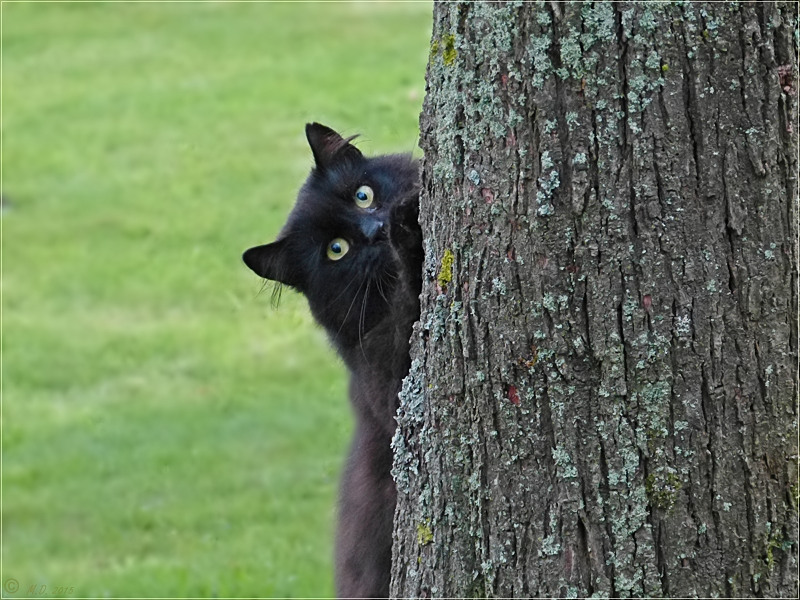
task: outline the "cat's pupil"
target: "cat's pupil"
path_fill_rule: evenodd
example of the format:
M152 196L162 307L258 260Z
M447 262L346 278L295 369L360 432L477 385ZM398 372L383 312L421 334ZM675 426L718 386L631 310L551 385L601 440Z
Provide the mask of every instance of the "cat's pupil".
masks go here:
M365 192L361 191L358 191L356 195L359 200L363 201L367 200L367 195Z
M342 252L341 244L337 242L333 242L335 243L331 244L331 249L334 253L338 254Z

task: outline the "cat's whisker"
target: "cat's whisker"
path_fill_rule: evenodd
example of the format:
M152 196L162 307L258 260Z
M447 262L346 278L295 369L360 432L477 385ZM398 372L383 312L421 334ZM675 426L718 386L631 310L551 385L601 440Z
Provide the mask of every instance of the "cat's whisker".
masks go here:
M399 277L398 273L394 270L384 269L381 274L381 278L385 276L394 281L398 281Z
M259 290L256 295L256 296L260 296L265 290L270 283L271 282L267 279L262 279L261 282L261 286Z
M376 288L380 296L383 300L388 302L386 298L386 296L382 288L381 282L381 278L376 278L378 279L375 279Z
M359 344L363 355L365 360L369 363L369 360L366 355L363 345L363 338L362 333L364 328L368 293L369 293L371 281L368 279L366 279L367 285L364 293L359 321L358 326L358 332Z
M382 285L383 281L382 277L380 277L376 279L376 286L381 297L388 305L390 303L384 289Z
M274 282L274 284L271 296L271 302L274 308L277 308L279 304L282 295L282 291L284 286L279 282Z
M348 309L343 319L341 324L334 337L337 338L339 334L342 330L346 323L350 313L358 297L359 292L364 283L365 283L366 279L363 279L359 285L355 293Z
M338 295L328 302L328 306L334 305L344 294L353 282L358 278L359 274L355 274L348 284L341 290Z

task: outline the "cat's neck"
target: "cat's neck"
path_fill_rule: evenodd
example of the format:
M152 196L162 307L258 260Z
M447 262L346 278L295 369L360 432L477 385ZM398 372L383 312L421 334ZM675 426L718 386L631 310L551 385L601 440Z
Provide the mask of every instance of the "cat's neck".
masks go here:
M409 351L409 340L412 329L411 321L399 327L390 319L385 319L361 338L358 344L337 348L350 372L350 398L357 420L376 435L380 432L385 435L387 445L396 428L395 416L398 405L398 394L402 386L402 380L407 374L410 366Z
M385 381L400 380L407 374L409 366L409 341L411 334L413 322L399 323L391 319L384 319L367 333L354 340L349 340L343 343L334 341L338 351L353 377L365 377Z

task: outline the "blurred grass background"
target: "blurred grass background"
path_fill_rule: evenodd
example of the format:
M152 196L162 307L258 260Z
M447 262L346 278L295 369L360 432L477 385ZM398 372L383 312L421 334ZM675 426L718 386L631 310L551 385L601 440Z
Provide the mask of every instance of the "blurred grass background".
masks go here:
M2 218L2 578L18 580L20 598L33 586L47 586L47 595L131 597L159 596L311 597L332 595L332 540L338 477L351 429L345 370L308 314L304 298L286 292L277 310L271 306L269 290L239 260L243 249L274 239L312 162L302 131L306 121L318 120L347 135L362 132L360 147L367 153L415 150L429 41L431 7L428 3L244 4L2 4L2 192L7 201Z

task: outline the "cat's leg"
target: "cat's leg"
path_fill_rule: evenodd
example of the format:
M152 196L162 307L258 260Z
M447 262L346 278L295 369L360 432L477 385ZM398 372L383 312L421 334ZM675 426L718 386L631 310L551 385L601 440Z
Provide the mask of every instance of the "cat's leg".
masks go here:
M383 429L369 423L358 423L341 485L338 529L336 543L336 589L338 598L387 598L389 593L393 520L396 498L395 485L390 473L392 458L389 439Z

